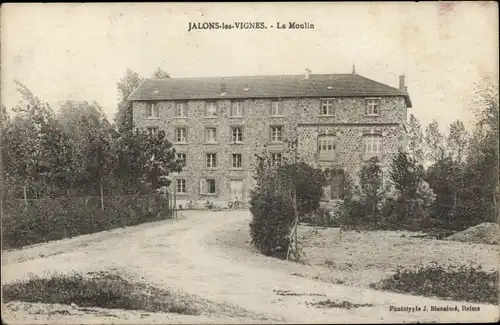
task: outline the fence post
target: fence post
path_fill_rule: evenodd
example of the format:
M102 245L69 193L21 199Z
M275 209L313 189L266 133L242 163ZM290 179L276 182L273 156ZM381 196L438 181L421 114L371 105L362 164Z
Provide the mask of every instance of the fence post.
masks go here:
M101 211L104 211L104 204L103 191L103 187L102 182L100 182L100 186L101 202Z
M176 196L176 192L174 192L173 197L173 208L172 217L177 218L177 211Z

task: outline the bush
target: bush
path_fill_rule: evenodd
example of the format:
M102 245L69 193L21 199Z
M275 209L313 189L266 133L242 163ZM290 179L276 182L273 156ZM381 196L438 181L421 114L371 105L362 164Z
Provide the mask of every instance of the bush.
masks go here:
M375 284L369 285L373 288L384 290L388 290L400 293L407 293L431 297L435 296L451 300L464 301L498 304L499 300L499 271L486 272L479 267L475 268L471 266L449 267L446 269L434 263L433 265L424 267L419 267L412 269L398 269L394 275Z
M139 310L154 312L165 312L195 315L200 314L197 310L169 291L127 281L120 276L101 272L97 273L89 273L86 277L79 274L68 275L55 274L49 278L42 278L33 276L27 281L21 281L9 284L3 285L3 300L8 301L22 301L35 303L64 304L68 305L73 303L81 307L98 307L112 309Z
M291 226L295 217L293 208L289 200L286 200L280 193L268 191L263 191L262 193L258 192L252 194L250 202L250 211L253 217L250 226L250 234L252 238L252 244L259 249L260 253L270 256L278 257L283 259L286 258L287 249L290 243L289 235Z
M290 234L293 227L296 223L296 216L300 220L305 215L317 209L322 195L322 188L326 182L324 174L319 170L315 169L303 162L289 162L286 155L280 165L273 162L271 156L267 151L261 155L257 155L257 165L255 171L256 188L251 192L250 209L253 218L250 224L250 232L252 239L252 243L262 254L286 259L291 242ZM292 252L297 260L301 252Z
M119 227L131 226L146 222L164 219L170 217L170 211L168 205L168 199L160 195L151 195L147 196L129 196L105 197L105 208L102 212L100 198L70 198L29 200L27 204L21 200L13 200L6 202L2 222L2 238L3 248L16 248L27 245L107 230Z

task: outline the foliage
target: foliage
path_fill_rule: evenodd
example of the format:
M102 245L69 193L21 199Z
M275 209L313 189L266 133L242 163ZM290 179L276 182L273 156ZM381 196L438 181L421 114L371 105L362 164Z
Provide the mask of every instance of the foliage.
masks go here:
M385 218L389 218L391 223L398 224L412 222L426 223L430 212L430 207L435 198L434 194L428 183L423 180L423 167L416 162L408 153L401 151L393 157L391 162L390 177L394 189L386 202L385 213L388 213Z
M167 198L160 195L150 195L146 196L128 196L104 197L106 210L101 211L101 198L97 197L87 198L69 198L29 200L27 204L22 200L10 200L5 202L4 213L2 220L2 243L4 248L16 248L27 245L81 235L126 226L130 226L146 222L164 219L170 217Z
M71 166L72 173L68 186L68 191L70 195L104 195L101 191L105 190L110 185L106 186L110 181L110 174L113 168L109 154L113 140L114 132L112 125L108 122L102 109L97 103L67 101L60 108L58 119L71 144L71 155L72 159Z
M460 166L465 162L466 158L466 153L468 145L469 139L469 135L462 121L457 120L450 124L450 129L448 137L446 143L449 157Z
M322 193L322 189L326 181L323 173L302 162L296 161L293 155L295 144L291 143L288 152L280 163L273 162L271 154L266 151L256 156L255 176L256 186L251 192L250 209L253 218L250 224L250 230L253 244L264 254L282 258L286 258L292 241L290 237L291 231L296 225L296 217L301 218L319 207L319 203ZM294 252L296 256L300 252Z
M65 275L56 273L47 278L32 276L26 281L19 281L2 286L3 298L6 302L15 300L36 303L63 304L67 305L74 304L80 307L98 307L110 309L140 310L151 312L164 312L194 315L198 315L199 311L191 306L175 293L167 290L128 281L117 274L111 274L101 271L96 273L90 272L84 275L78 274Z
M152 79L166 79L170 78L170 74L166 72L160 68L158 67L155 71L152 76Z
M390 277L370 286L374 288L429 297L438 297L458 301L464 301L497 304L499 303L499 271L493 271L488 272L481 269L481 266L475 267L471 266L449 267L447 269L437 264L431 264L429 266L405 269L399 268L392 277Z
M24 188L26 192L31 191L35 197L55 195L59 194L71 173L68 168L71 158L70 145L68 137L63 131L51 108L37 97L33 95L29 89L17 81L19 91L22 95L23 101L13 109L18 114L6 126L4 133L2 134L4 146L2 150L2 159L5 172L16 181L16 185Z
M408 153L410 157L418 162L423 163L424 161L424 140L423 142L424 136L422 130L421 125L417 118L412 114L409 115L408 130L408 143L407 147L408 149Z
M336 209L337 222L344 226L351 227L364 227L380 229L386 229L382 213L384 200L387 194L388 188L384 185L382 171L379 163L378 158L374 157L364 164L359 172L359 185L355 187L350 176L346 174L346 180L344 183L344 200L340 202L336 205Z
M131 132L134 128L133 121L132 103L127 100L132 93L144 80L137 72L127 69L124 75L117 84L118 94L118 100L119 100L117 112L114 119L115 124L119 133ZM171 78L169 74L158 67L153 74L151 79L166 79Z
M252 240L252 244L263 254L280 258L285 259L290 241L289 234L295 217L293 208L289 200L278 192L270 189L263 189L252 192L250 202L250 211L252 215L252 220L250 224L250 233Z
M428 125L425 129L424 143L426 144L425 156L428 161L432 163L436 162L444 157L446 151L445 144L445 137L441 132L439 127L439 123L434 119L431 124Z
M164 131L160 131L155 135L151 135L143 129L138 129L133 132L128 132L120 135L115 140L112 147L114 168L113 173L116 187L120 188L124 192L131 194L144 193L161 190L169 186L170 182L166 177L172 172L179 172L182 167L182 162L175 157L175 151L171 143L166 139Z
M133 120L132 103L127 100L131 94L139 85L144 79L142 78L135 72L128 68L125 72L125 76L121 78L117 85L118 93L119 94L118 98L119 102L117 112L114 121L116 126L119 133L124 133L132 131L133 127Z

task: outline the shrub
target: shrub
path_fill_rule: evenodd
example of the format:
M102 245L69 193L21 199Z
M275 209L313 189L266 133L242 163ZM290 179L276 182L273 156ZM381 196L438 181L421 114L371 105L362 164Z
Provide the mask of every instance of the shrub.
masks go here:
M12 200L6 203L2 224L2 238L3 248L15 248L27 245L107 230L119 227L136 225L142 223L168 218L170 214L168 206L168 201L163 195L141 196L105 197L105 208L102 212L100 198L70 198L29 200L27 204L21 200Z
M252 239L252 243L263 254L286 259L292 240L289 235L296 224L296 217L300 218L318 208L322 192L322 188L326 181L323 173L302 162L289 161L285 155L284 161L278 164L272 161L271 156L267 151L257 157L257 165L255 171L256 186L251 193L250 208L253 218L250 224L250 232ZM301 254L298 249L293 254L297 260Z
M64 304L68 305L73 303L81 307L97 307L113 309L140 310L152 312L165 312L195 315L200 313L170 291L127 281L120 276L100 272L98 273L90 273L85 276L78 274L69 275L55 274L49 278L42 278L33 276L27 281L21 281L3 285L3 300L8 301L21 301L37 303Z
M437 264L433 264L425 267L421 266L413 269L398 269L392 277L370 285L373 288L430 297L436 296L442 298L461 301L482 302L498 304L499 300L498 292L499 284L499 271L485 272L480 266L476 268L472 266L448 267L447 269Z
M293 208L289 200L285 199L280 193L267 191L257 192L252 194L250 202L250 210L253 217L250 226L250 234L252 238L252 244L259 249L260 252L266 255L282 258L286 258L287 249L290 243L289 235L291 226L295 218Z

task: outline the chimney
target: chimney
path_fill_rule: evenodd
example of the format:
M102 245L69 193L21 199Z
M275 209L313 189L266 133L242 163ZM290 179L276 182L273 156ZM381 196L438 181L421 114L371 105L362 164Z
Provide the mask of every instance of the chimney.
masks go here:
M311 70L307 68L306 67L305 72L304 79L308 79L310 78Z
M407 87L405 85L405 77L406 76L403 75L399 76L399 90L404 91L408 90L407 89Z

